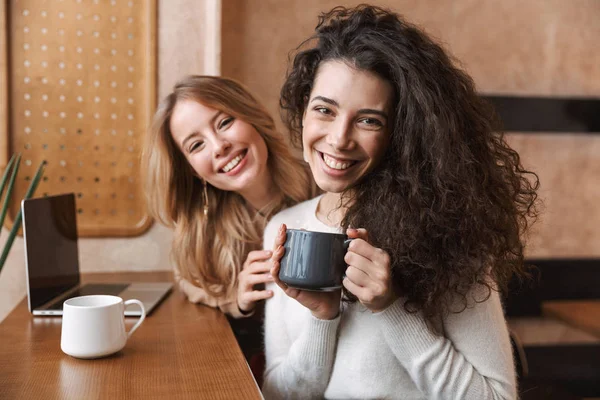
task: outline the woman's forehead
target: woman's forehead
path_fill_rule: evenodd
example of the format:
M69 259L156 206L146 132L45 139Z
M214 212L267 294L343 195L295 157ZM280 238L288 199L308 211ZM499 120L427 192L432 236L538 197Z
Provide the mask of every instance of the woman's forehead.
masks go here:
M310 102L317 97L322 97L333 100L341 107L348 108L388 110L393 96L393 88L390 82L386 81L378 75L369 71L358 69L345 62L336 60L324 62L318 67L309 100Z

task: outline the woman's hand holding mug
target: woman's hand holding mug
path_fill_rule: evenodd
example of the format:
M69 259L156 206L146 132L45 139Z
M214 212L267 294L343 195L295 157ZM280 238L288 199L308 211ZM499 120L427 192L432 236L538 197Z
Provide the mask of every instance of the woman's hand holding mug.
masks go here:
M255 285L262 284L273 281L270 271L271 265L269 261L272 254L272 251L259 250L261 251L251 251L248 256L238 277L238 283L237 302L239 310L244 314L248 314L254 309L256 302L273 296L272 290L255 290Z
M285 252L284 245L286 241L286 225L282 224L276 236L273 253L270 261L271 265L271 274L275 283L284 291L286 295L294 299L310 310L314 317L325 320L334 319L339 314L341 294L341 289L337 289L332 291L315 291L303 290L290 287L284 283L279 278L280 264Z
M368 232L364 229L348 229L347 232L348 237L353 239L344 258L349 267L346 270L346 276L343 281L344 287L358 298L361 303L373 312L379 312L384 310L388 307L398 298L392 285L390 259L388 253L371 245L368 240Z

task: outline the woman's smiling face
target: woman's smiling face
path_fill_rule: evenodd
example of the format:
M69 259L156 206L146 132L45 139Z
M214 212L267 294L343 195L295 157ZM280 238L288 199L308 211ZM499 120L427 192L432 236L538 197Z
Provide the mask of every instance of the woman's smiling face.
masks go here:
M322 190L332 193L340 193L356 184L360 179L378 165L384 153L389 137L390 112L393 95L393 89L390 83L370 72L356 69L341 61L326 61L319 66L304 114L302 134L304 157L309 164L316 182Z
M268 150L265 141L256 129L250 124L193 100L181 100L175 105L170 122L170 128L173 139L197 175L216 188L227 191L234 191L243 194L251 190L256 183L263 181L263 177L269 174L267 167Z

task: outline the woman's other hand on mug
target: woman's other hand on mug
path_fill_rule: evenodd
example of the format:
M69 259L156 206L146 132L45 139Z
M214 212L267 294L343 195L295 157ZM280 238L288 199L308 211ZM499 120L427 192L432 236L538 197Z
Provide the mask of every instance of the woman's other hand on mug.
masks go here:
M348 265L343 283L344 287L358 298L361 303L373 312L379 312L384 310L392 304L398 297L394 291L391 276L391 264L389 254L381 249L375 247L369 243L368 232L364 229L353 229L349 228L347 232L348 237L353 239L345 256L345 260Z
M284 292L288 296L294 299L310 310L313 316L319 319L326 320L330 320L336 318L339 314L341 294L341 290L337 290L329 292L319 292L302 290L289 287L279 279L280 262L285 252L284 246L286 239L286 232L287 228L285 224L282 224L277 234L275 241L273 254L270 261L271 265L271 273L273 280Z
M251 251L248 256L238 277L238 288L237 299L238 307L243 314L249 314L254 308L258 301L270 298L274 295L271 290L255 290L256 285L268 283L273 281L270 271L271 265L269 261L272 255L272 251L260 250L258 251Z

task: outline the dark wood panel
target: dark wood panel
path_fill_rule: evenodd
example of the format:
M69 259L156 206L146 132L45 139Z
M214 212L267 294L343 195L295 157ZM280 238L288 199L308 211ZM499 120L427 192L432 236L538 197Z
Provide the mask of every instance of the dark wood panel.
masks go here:
M538 383L531 386L552 384L565 389L569 393L576 396L587 397L600 397L600 345L566 345L564 346L532 346L524 348L529 368L529 375L525 382ZM541 399L547 397L537 397ZM567 399L572 397L563 397Z
M585 259L531 259L526 262L533 266L532 278L524 281L513 280L505 297L505 308L507 316L541 315L542 310L542 302L554 300L585 300L600 299L600 259L593 258Z
M493 104L503 123L504 130L508 132L578 133L600 133L600 99L592 98L568 98L503 96L483 95Z

